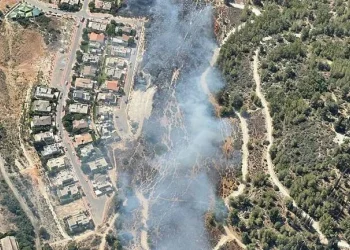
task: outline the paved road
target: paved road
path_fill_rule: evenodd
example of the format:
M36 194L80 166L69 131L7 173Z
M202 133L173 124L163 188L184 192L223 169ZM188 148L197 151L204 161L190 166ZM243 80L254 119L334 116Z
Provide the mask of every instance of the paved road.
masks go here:
M125 80L125 85L124 87L125 95L120 98L120 105L119 109L115 109L114 112L113 122L119 136L123 139L131 139L132 135L130 129L131 129L128 123L127 110L128 103L130 96L134 83L134 77L137 69L138 63L138 59L140 52L140 46L143 41L140 40L143 36L143 26L139 20L136 25L137 25L136 31L139 38L138 40L135 40L136 44L136 48L132 49L129 61L127 76Z
M63 139L62 142L64 147L67 148L66 153L67 157L69 158L75 173L86 196L85 197L87 201L90 205L90 209L92 217L96 225L99 225L102 221L103 213L106 200L106 197L95 198L93 191L90 186L85 175L81 169L81 164L77 156L76 157L74 146L67 132L64 128L62 122L62 118L64 115L63 108L69 92L71 80L71 70L74 65L76 52L79 48L82 35L86 22L80 24L76 31L70 50L67 52L66 65L62 74L61 77L53 77L53 85L58 87L62 92L62 99L60 99L57 110L56 123ZM57 64L54 72L61 72L61 65ZM64 83L68 82L68 84Z
M37 250L41 250L41 246L40 242L39 231L40 224L38 220L28 206L24 199L19 193L17 189L14 186L10 178L9 177L7 172L5 168L6 163L4 159L0 155L0 169L2 176L9 187L18 201L22 209L28 217L32 224L34 228L35 236L35 242L36 248Z

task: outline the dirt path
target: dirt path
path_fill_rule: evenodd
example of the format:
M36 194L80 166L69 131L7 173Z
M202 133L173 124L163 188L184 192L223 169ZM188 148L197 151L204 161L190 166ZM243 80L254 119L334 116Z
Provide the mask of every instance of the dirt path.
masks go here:
M249 149L248 151L249 134L248 125L246 120L247 119L243 118L238 112L236 113L240 121L240 125L242 133L242 138L243 142L242 149L242 178L243 182L246 182L248 173L248 165ZM243 194L244 190L246 186L244 183L241 183L236 191L232 192L225 200L225 203L228 208L229 204L229 200L238 196L242 194Z
M238 238L235 233L234 233L226 226L224 226L224 229L226 234L222 236L220 240L217 245L212 249L214 250L218 250L227 243L233 241L231 240L235 240L235 241L241 248L246 249L246 247Z
M246 181L248 170L248 154L249 156L248 145L249 139L248 126L246 120L238 113L237 113L239 120L240 118L240 123L243 137L242 154L242 177L243 181ZM219 49L216 49L211 60L210 64L201 77L201 86L204 92L207 94L210 101L215 108L219 108L219 105L216 100L216 99L209 90L206 78L211 69L215 64L217 60L219 53ZM222 236L220 240L214 249L219 249L228 242L234 240L243 248L245 249L246 247L241 241L238 236L226 226L224 226L226 234ZM231 193L225 200L225 204L229 209L229 205L228 203L230 198L236 197L242 194L245 188L245 184L241 183L238 188L238 190Z
M119 214L118 213L114 215L109 222L109 226L101 236L102 237L102 241L100 245L99 250L104 250L106 245L106 235L108 234L109 230L110 230L116 225L114 225L117 218L118 218Z
M42 249L41 248L39 233L39 229L40 225L38 220L34 215L28 206L24 199L19 193L17 189L14 186L5 168L5 160L0 155L0 169L2 176L9 187L18 201L22 209L26 214L31 222L34 228L35 236L35 241L36 249L38 250Z
M269 144L266 150L266 156L269 174L273 183L278 187L282 195L293 200L293 206L298 207L295 201L291 197L288 190L283 185L279 180L275 172L270 153L270 149L273 143L273 125L272 118L270 115L268 104L261 89L261 82L258 70L259 62L258 56L259 54L259 48L255 52L253 66L253 72L254 78L256 85L256 95L260 98L263 108L266 123L267 137ZM327 244L328 240L327 239L320 229L319 223L313 220L306 212L302 211L302 217L311 219L312 226L319 236L320 240L323 244Z
M144 196L141 192L137 191L136 194L136 196L139 200L142 205L142 220L143 228L141 231L141 243L142 249L146 250L150 250L150 248L148 244L148 235L147 230L148 228L147 223L149 211L149 202Z

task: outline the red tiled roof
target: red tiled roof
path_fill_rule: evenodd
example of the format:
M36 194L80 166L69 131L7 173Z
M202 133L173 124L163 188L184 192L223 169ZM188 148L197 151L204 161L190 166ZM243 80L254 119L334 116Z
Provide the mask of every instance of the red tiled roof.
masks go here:
M106 84L106 88L109 90L118 91L119 89L119 82L117 81L107 81Z
M93 32L89 34L89 40L92 41L100 42L104 42L105 38L105 35L103 33L99 34Z
M130 37L124 34L122 35L122 39L124 42L128 42L129 38Z

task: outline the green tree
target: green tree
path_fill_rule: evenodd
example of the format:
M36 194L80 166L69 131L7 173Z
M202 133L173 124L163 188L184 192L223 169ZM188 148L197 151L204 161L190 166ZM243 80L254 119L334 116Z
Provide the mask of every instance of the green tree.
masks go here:
M95 3L96 2L93 1L89 2L89 6L88 4L90 11L91 11L95 9Z
M233 97L233 101L232 103L233 107L237 110L241 110L240 109L243 105L244 100L242 96L243 95L237 94L236 93Z

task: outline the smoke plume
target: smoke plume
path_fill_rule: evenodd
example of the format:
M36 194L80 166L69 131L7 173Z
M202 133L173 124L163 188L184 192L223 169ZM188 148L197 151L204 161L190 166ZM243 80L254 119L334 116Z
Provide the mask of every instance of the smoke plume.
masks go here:
M143 137L153 138L152 143L166 145L166 152L157 156L150 161L153 168L157 169L157 175L152 182L152 187L146 195L150 202L149 218L147 224L153 249L175 250L184 249L211 249L204 223L204 215L215 203L215 185L209 175L215 161L221 157L219 147L223 139L220 128L220 121L215 116L207 95L203 90L201 76L209 66L216 45L213 33L213 15L211 6L195 6L192 1L158 0L151 1L129 0L130 12L134 8L137 12L148 13L150 20L146 40L146 53L144 59L144 70L152 75L153 83L158 86L153 116L144 124ZM221 80L218 73L209 73L205 79L207 85L211 89L221 87ZM176 83L171 83L172 74L177 70L181 73ZM168 120L167 125L161 124L160 119Z

